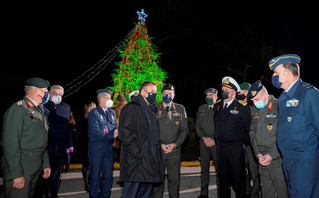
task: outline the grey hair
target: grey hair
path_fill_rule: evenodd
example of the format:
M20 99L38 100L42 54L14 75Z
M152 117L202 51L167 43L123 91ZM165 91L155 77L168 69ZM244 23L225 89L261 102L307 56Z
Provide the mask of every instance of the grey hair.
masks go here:
M293 76L298 77L300 76L300 69L299 64L292 62L286 62L288 63L284 63L283 66L284 68L289 70L293 75Z
M26 95L27 94L28 94L32 92L36 87L35 86L25 85L24 90Z
M62 86L58 85L53 85L50 87L50 91L52 91L54 89L58 89L62 90L62 96L64 93L64 88Z
M105 98L106 97L108 93L104 92L102 92L98 94L97 96L97 100L98 102L101 98Z

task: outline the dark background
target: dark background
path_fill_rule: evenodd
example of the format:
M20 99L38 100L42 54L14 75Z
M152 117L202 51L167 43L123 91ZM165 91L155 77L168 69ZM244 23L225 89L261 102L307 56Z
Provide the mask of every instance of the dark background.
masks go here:
M79 3L44 3L3 5L2 30L2 57L0 80L1 92L1 117L10 104L20 99L24 94L23 87L26 79L32 77L41 77L48 80L53 84L66 85L96 63L132 30L137 22L137 11L143 8L149 16L145 19L149 35L161 56L159 64L168 74L167 83L172 83L176 85L176 97L174 101L184 105L189 117L195 118L198 106L205 102L204 90L210 87L219 88L222 77L228 75L234 77L238 83L246 81L252 83L260 78L271 94L278 97L281 92L272 86L270 81L272 73L268 67L268 62L271 58L286 53L295 53L301 56L301 78L319 88L319 81L316 73L318 53L318 18L315 1L288 0L278 1L271 0L265 1L219 1L167 0L138 1L128 0L118 0L116 1L106 1L102 4L85 2ZM116 67L112 62L93 80L77 92L64 100L77 112L82 110L85 102L96 99L96 89L104 88L112 84L110 75ZM115 62L121 59L115 58Z

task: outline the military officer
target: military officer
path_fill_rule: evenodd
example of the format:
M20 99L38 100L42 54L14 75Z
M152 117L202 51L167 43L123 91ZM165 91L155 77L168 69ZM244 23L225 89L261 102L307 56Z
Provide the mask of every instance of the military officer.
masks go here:
M259 195L261 186L260 185L260 177L258 171L258 163L253 153L253 148L252 150L251 144L246 144L245 154L246 166L246 197L253 198L258 198L261 196ZM247 95L249 90L251 86L251 84L247 82L244 82L239 84L241 91L237 93L236 99L241 100L251 106L249 100L248 102Z
M232 77L227 76L222 79L222 85L221 100L214 105L214 111L215 137L217 152L217 171L219 175L219 180L220 198L226 198L230 197L230 186L232 186L235 192L237 198L241 198L245 197L245 144L249 142L250 112L250 107L245 103L236 99L236 92L240 92L240 88L238 84Z
M241 100L245 102L245 103L249 102L247 101L247 97L248 91L251 86L251 84L247 82L242 82L244 83L240 83L239 86L241 90L238 92L237 93L236 98L239 100Z
M281 88L284 90L278 100L279 114L278 119L277 138L277 142L279 149L282 154L282 163L287 182L289 197L294 198L300 197L315 198L319 197L319 137L319 92L317 88L308 83L304 82L300 79L300 69L299 65L301 58L295 54L286 54L274 58L269 61L269 68L273 70L272 83L276 88Z
M200 143L201 175L201 195L198 197L208 197L208 190L210 162L211 158L213 161L217 171L216 164L217 166L216 148L214 138L214 112L213 110L214 104L217 100L217 96L218 92L215 88L209 88L204 91L206 98L206 104L201 105L198 109L196 121L195 125L197 134L200 139ZM218 174L215 182L218 184Z
M281 155L277 147L276 142L276 138L278 115L278 101L273 95L269 95L267 90L262 84L260 80L253 83L248 93L247 98L254 102L255 105L251 107L252 122L251 120L250 134L251 144L253 148L255 156L258 158L259 166L259 171L261 178L262 194L263 198L272 198L276 197L276 193L278 198L288 198L287 186L281 164Z
M25 97L21 100L13 104L6 112L4 118L4 130L1 139L1 145L3 149L3 157L2 161L4 176L3 178L4 184L5 197L12 197L27 198L32 197L38 179L42 168L44 171L43 178L48 178L51 172L47 150L48 136L48 124L44 114L44 110L41 106L42 103L47 102L49 95L47 88L50 84L49 81L39 78L30 78L25 81Z
M113 148L112 143L114 138L118 136L118 132L115 114L114 110L111 108L113 104L112 99L113 91L109 89L101 89L97 91L97 100L99 105L94 109L89 112L88 119L88 129L89 143L88 147L89 151L89 162L90 188L89 192L90 198L105 197L109 197L111 193L113 170Z
M188 132L187 117L185 109L182 105L173 102L175 95L175 88L173 84L168 84L163 87L162 93L163 101L157 104L156 105L158 111L156 116L159 123L161 146L162 150L163 164L164 169L167 169L168 184L168 188L169 196L175 198L179 197L180 174L181 152L181 146L187 136ZM158 186L153 187L152 193L152 197L163 197L164 187L163 182Z

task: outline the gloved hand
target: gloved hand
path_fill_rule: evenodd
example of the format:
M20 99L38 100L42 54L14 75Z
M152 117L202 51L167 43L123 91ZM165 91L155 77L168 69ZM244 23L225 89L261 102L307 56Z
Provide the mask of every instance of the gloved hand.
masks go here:
M66 152L69 153L74 151L74 148L72 147L70 147L66 149Z

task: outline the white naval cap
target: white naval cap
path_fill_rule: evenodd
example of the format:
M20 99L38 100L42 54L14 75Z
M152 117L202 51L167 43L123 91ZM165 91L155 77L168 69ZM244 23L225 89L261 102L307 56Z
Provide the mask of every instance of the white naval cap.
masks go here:
M136 91L132 91L129 95L130 100L132 97L132 96L136 96L140 93L139 92L138 90L134 90Z
M241 90L240 86L238 84L235 79L229 76L225 76L222 80L222 86L223 86L233 89L237 92L240 92Z

